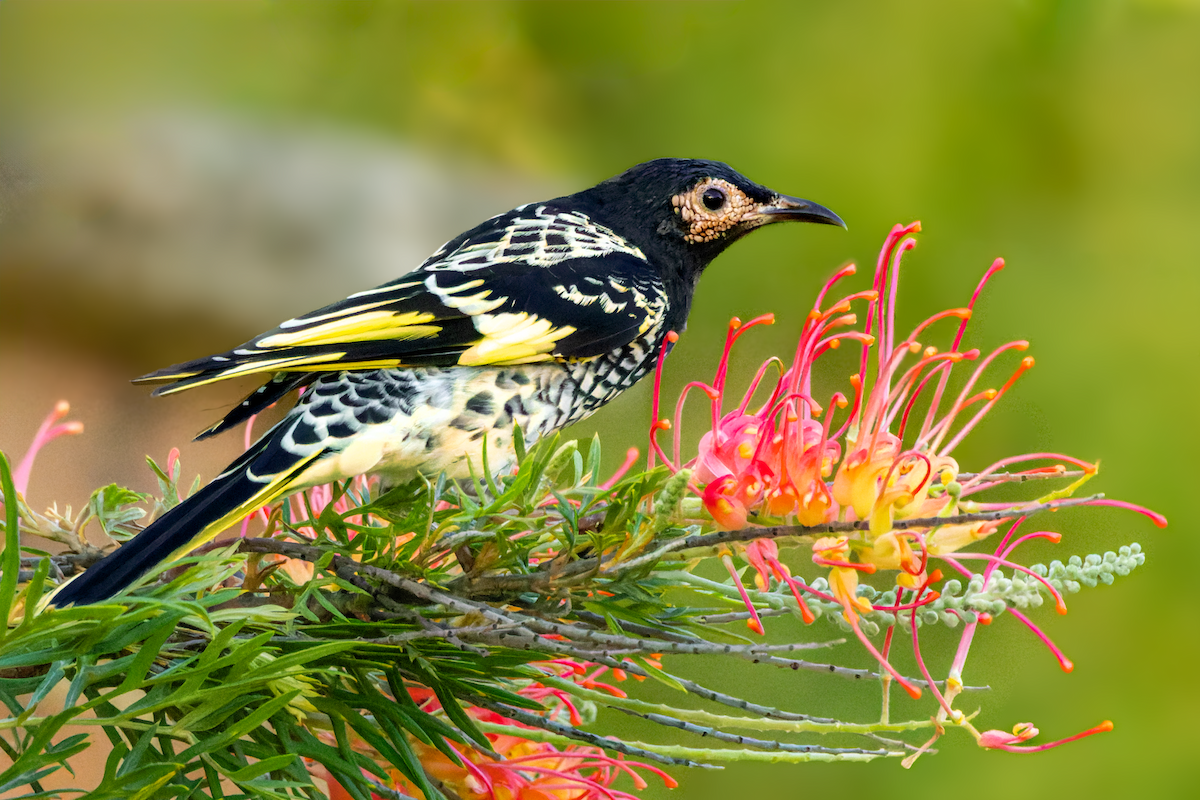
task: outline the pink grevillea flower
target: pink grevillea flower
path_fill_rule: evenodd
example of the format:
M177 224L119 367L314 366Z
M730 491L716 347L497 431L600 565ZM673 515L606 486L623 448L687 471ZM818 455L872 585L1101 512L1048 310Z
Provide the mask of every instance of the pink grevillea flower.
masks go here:
M962 346L968 324L982 289L1005 264L998 258L985 272L966 305L929 316L905 336L895 323L901 259L914 245L919 223L893 227L880 251L870 288L827 302L836 284L856 273L853 264L841 269L825 284L804 321L791 363L772 359L761 365L741 399L728 399L727 380L733 346L746 330L775 321L770 314L746 323L733 319L713 381L688 383L675 407L674 422L659 418L662 356L657 366L650 447L674 469L692 468L692 488L719 527L732 530L758 524L864 523L850 535L821 537L813 545L813 563L828 569L829 593L821 593L793 577L778 561L776 547L761 540L737 547L754 569L761 588L773 577L792 590L805 613L803 595L811 594L841 605L844 619L889 674L914 696L920 692L892 669L885 654L891 643L891 629L882 653L873 646L858 623L863 613L911 614L918 665L925 671L915 633L917 610L937 599L941 571L928 566L935 557L970 576L960 562L972 559L986 561L985 581L998 566L1024 572L1044 585L1064 613L1063 597L1049 582L1010 560L1011 550L1028 538L1052 538L1042 533L1003 542L994 554L961 552L997 531L1004 519L896 527L898 522L1001 510L1012 518L1041 500L990 503L976 499L982 492L1017 478L1042 477L1077 470L1083 477L1058 496L1067 495L1096 472L1096 465L1057 453L1031 453L1006 457L962 479L953 451L1033 363L1024 340L1010 341L985 354ZM845 389L820 400L814 396L813 368L823 354L846 343L859 345L858 369ZM684 402L692 391L701 391L710 402L711 424L691 462L681 463L680 426ZM895 604L876 608L857 592L861 576L891 572L897 591ZM728 552L723 559L749 609L749 627L761 632L761 623ZM1126 503L1096 499L1095 504L1116 505L1143 513L1162 526L1162 516ZM1024 614L1011 610L1066 663L1070 664ZM659 432L673 430L673 459L658 444ZM985 387L995 374L999 388ZM947 713L950 705L934 688ZM855 307L865 312L861 327Z
M1032 723L1018 723L1010 733L998 730L989 730L979 734L978 743L981 747L1019 753L1038 752L1092 735L1113 730L1113 723L1106 720L1098 725L1080 733L1052 742L1039 745L1024 745L1022 744L1040 733Z
M436 748L413 739L410 744L427 774L452 790L462 800L634 800L635 796L613 787L622 774L630 778L634 789L640 791L649 785L640 773L648 773L659 777L668 788L676 788L677 782L666 773L652 766L606 755L600 748L574 745L560 748L550 744L533 742L515 733L527 728L484 709L466 707L466 713L481 721L505 725L513 729L513 734L487 734L492 750L500 759L473 749L449 745L461 763L456 763ZM440 706L432 690L414 686L408 690L413 700L426 712L436 712ZM585 675L593 665L556 661L545 664L547 671L557 673L564 667L571 676ZM419 789L394 771L389 787L412 797L422 797ZM539 700L546 698L546 689L535 683L518 691L522 695ZM331 786L331 798L349 798L349 794L325 775ZM579 679L580 685L589 686L589 680Z
M32 468L38 454L44 446L60 436L81 434L84 430L83 423L78 421L58 422L71 411L68 401L60 400L41 423L28 449L15 468L12 475L15 489L18 494L23 496L26 494Z

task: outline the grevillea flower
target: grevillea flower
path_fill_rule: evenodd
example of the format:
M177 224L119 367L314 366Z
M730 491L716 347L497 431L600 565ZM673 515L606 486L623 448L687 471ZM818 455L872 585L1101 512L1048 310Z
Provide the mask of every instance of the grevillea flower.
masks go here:
M825 284L803 323L790 365L773 358L760 366L744 395L731 410L726 385L733 345L750 328L775 321L770 314L744 323L734 318L712 383L688 383L675 407L674 423L659 417L662 357L657 364L651 450L674 469L692 468L692 488L718 527L731 530L766 524L820 525L858 523L847 535L818 537L812 544L812 562L828 570L829 593L819 592L795 578L779 561L775 544L762 539L738 546L763 590L772 576L793 591L806 621L812 620L802 595L812 594L841 605L843 618L891 676L916 697L921 691L898 675L886 658L893 630L889 629L883 652L875 648L858 624L862 614L875 611L912 615L914 653L924 673L916 632L917 611L937 598L941 571L928 566L935 557L968 577L963 560L985 560L984 582L998 565L1021 571L1044 584L1065 614L1062 595L1043 578L1010 560L1013 549L1030 538L1059 539L1044 531L1012 540L1012 530L993 554L963 553L964 549L994 534L1004 522L1043 502L1067 496L1098 471L1096 465L1058 453L1030 453L1006 457L974 473L963 473L952 453L1033 363L1024 340L1009 341L987 354L962 347L967 326L982 289L1005 264L998 258L984 274L966 305L934 314L903 336L894 322L902 257L915 246L919 223L893 227L881 249L870 288L827 302L834 286L857 271L853 265L842 268ZM846 392L835 392L823 403L813 394L813 367L823 354L846 343L859 345L858 371L849 378ZM1067 474L1070 468L1081 478L1063 491L1024 502L986 502L976 498L988 489L1016 480ZM690 463L681 463L680 426L684 401L693 390L702 391L710 402L711 423ZM875 607L858 590L862 575L890 572L897 591L895 604ZM751 629L762 632L761 622L741 582L730 550L723 559L749 609ZM1012 608L1011 613L1043 639L1066 669L1070 663L1028 618ZM1125 503L1095 499L1094 504L1116 505L1146 514L1161 527L1166 519L1145 509ZM984 381L1015 355L1018 362L1000 374L999 388L984 388ZM658 443L658 432L673 429L674 459ZM960 517L998 511L994 518L963 521ZM933 687L946 714L950 714L949 700ZM773 386L763 385L773 370L778 374ZM960 516L942 526L932 520ZM865 312L861 327L856 308Z
M635 800L633 795L612 787L621 775L629 776L636 791L648 787L640 771L657 775L669 789L678 785L674 779L658 768L609 756L596 747L570 745L560 748L551 744L535 742L516 734L488 733L488 741L497 758L476 749L447 743L461 763L457 763L440 750L413 739L410 743L427 775L465 800ZM585 688L599 688L624 696L617 688L594 680L608 668L567 660L558 660L538 665L552 675L569 676ZM579 724L578 713L568 695L534 682L518 691L521 695L540 701L552 696L574 724ZM509 721L496 713L470 706L464 710L478 721L508 726L515 732L531 728ZM409 690L412 699L426 712L437 713L441 705L432 690L413 686ZM421 790L397 772L392 772L388 788L419 799ZM333 800L351 796L327 775Z
M70 404L65 400L60 400L41 423L28 449L13 471L14 489L22 496L26 494L32 468L37 456L43 447L51 441L64 435L76 435L83 432L83 423L78 421L58 422L70 412Z

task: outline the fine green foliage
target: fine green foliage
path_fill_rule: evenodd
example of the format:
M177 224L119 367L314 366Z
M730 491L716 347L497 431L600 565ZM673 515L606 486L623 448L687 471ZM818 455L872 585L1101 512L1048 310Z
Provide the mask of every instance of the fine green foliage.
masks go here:
M687 490L688 475L654 468L602 485L599 441L585 447L554 437L522 456L516 474L492 478L487 467L471 482L421 481L380 493L362 479L277 505L262 535L210 545L103 604L62 609L51 606L55 577L96 556L81 534L90 521L114 539L178 501L178 464L168 471L151 462L162 492L156 499L113 486L99 489L77 519L37 515L16 495L6 461L0 458L6 504L0 606L10 621L0 640L0 744L11 762L0 776L0 791L24 789L29 797L71 796L81 790L48 790L44 783L103 734L112 748L102 777L84 780L88 798L323 797L314 773L338 781L353 798L394 797L397 774L427 799L454 793L430 777L430 758L458 765L466 751L490 754L496 733L565 746L599 746L646 761L696 766L736 760L861 761L916 751L897 734L933 727L932 720L848 722L764 706L664 670L661 656L710 655L846 677L877 678L875 672L794 657L802 651L839 644L820 640L825 626L803 642L761 645L737 632L748 616L735 584L702 577L694 569L716 551L728 554L745 531L717 531ZM959 611L1033 607L1041 603L1042 584L992 577L987 586L956 587L910 623L904 614L874 612L864 620L874 626L959 622ZM601 707L618 710L707 741L702 747L609 740L586 729ZM580 671L602 668L670 686L677 701L665 705L632 698L580 677ZM1124 573L1140 562L1140 550L1040 570L1059 582ZM800 614L786 584L748 593L759 614ZM68 543L75 552L51 558L32 550L22 559L16 537L21 528ZM823 528L760 529L791 543L811 542ZM851 746L831 747L805 737L833 733ZM817 601L816 611L841 622L837 606Z

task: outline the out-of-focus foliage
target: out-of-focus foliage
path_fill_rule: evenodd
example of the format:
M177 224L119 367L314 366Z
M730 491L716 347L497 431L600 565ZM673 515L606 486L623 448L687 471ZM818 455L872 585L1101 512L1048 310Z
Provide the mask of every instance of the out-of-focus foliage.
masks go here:
M974 319L982 348L1012 334L1011 318L1038 347L1039 365L963 451L970 454L1045 449L1103 459L1107 490L1157 508L1180 522L1167 536L1170 558L1152 558L1122 591L1081 597L1059 641L1081 667L1072 677L1072 697L1088 698L1086 709L1065 704L1057 668L1018 632L997 631L975 657L995 670L993 708L1018 714L1031 697L1046 700L1043 730L1067 733L1086 710L1118 721L1114 734L1018 762L973 750L924 762L910 775L885 765L852 771L747 766L683 783L689 797L789 792L878 794L966 785L980 798L1007 796L1015 786L1032 796L1133 793L1183 797L1195 788L1189 747L1200 698L1184 667L1200 657L1186 591L1200 548L1186 523L1200 433L1192 418L1198 353L1190 313L1200 295L1192 234L1200 212L1200 12L1188 0L1005 0L990 2L552 4L550 3L0 3L0 133L49 118L80 120L151 110L208 108L285 125L344 125L396 138L460 163L498 165L578 188L648 157L681 154L724 159L767 185L825 203L846 218L851 230L762 232L721 258L704 278L672 372L681 379L710 367L729 316L805 309L820 278L846 258L868 259L894 219L920 218L935 236L914 259L907 289L939 308L958 302L991 257L1004 252L1010 268ZM650 393L641 387L577 434L603 428L610 454L643 437ZM765 703L798 694L829 705L845 700L802 675L761 677L748 690ZM1094 551L1111 546L1113 521L1082 511L1062 524ZM746 344L762 353L783 351L795 333L781 325ZM166 330L151 338L221 349L234 343ZM101 318L137 319L143 308L115 303ZM96 335L57 320L63 336L89 341ZM11 215L9 174L5 171L0 206ZM0 373L5 402L19 394ZM451 220L450 234L478 220ZM138 362L130 376L162 365Z

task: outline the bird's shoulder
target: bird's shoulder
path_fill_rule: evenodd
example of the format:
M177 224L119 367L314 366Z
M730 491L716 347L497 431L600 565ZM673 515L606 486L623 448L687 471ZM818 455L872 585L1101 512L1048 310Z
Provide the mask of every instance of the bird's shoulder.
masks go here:
M623 254L648 264L647 256L642 250L584 209L559 201L524 204L489 219L445 243L420 266L419 271L440 272L473 272L502 264L519 264L534 267L549 267L566 262L615 254Z

